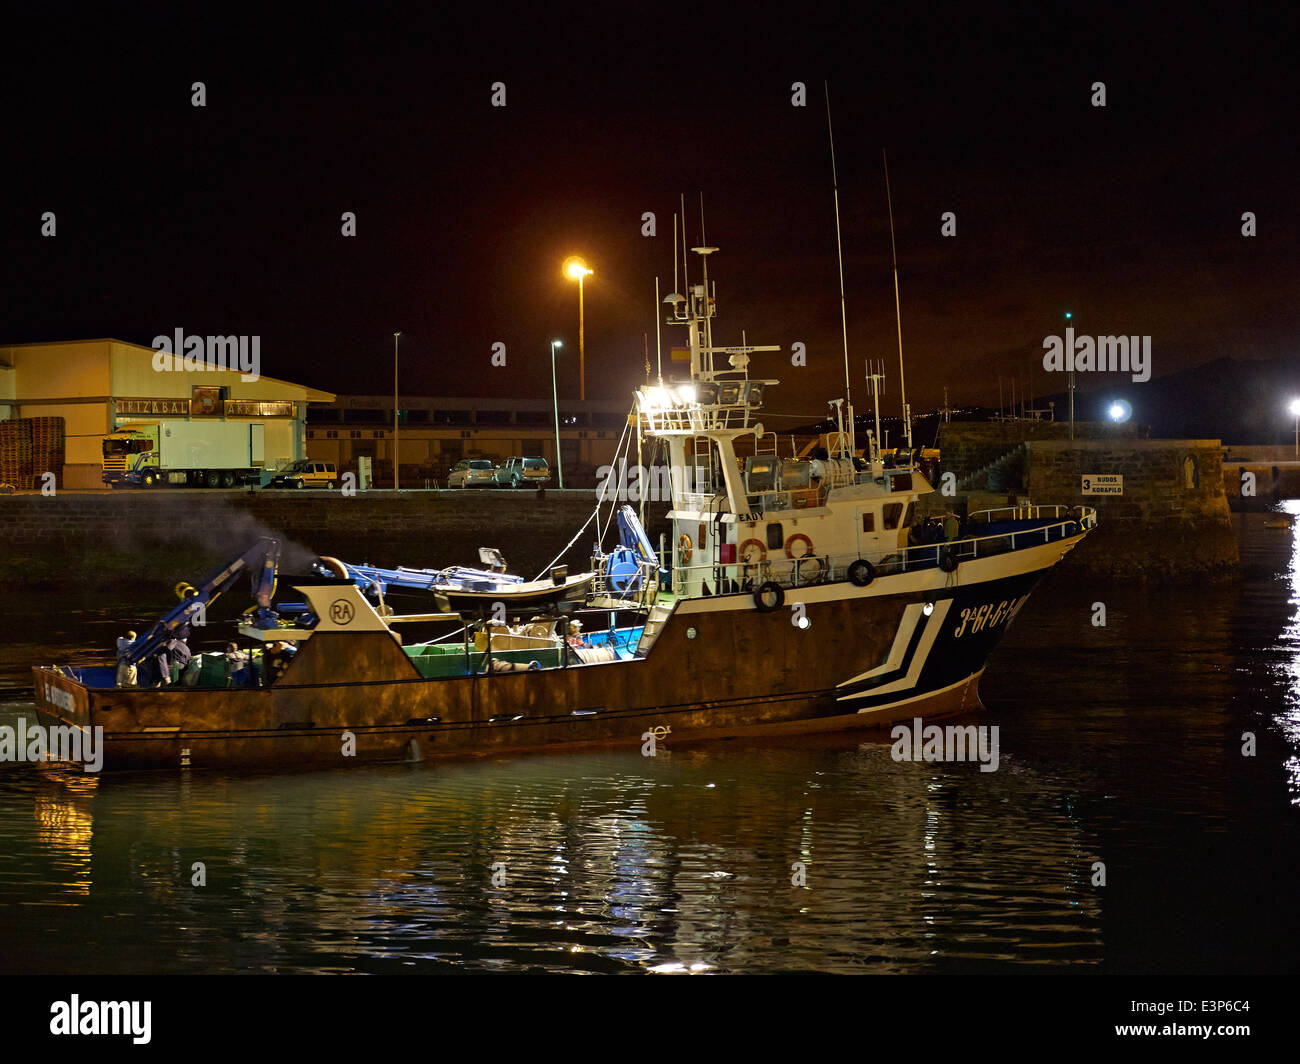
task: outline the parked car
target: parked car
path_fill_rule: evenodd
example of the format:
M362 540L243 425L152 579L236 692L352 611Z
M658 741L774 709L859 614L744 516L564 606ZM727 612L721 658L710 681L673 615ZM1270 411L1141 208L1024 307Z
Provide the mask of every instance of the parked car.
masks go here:
M466 488L476 486L491 486L494 482L495 467L491 461L484 459L473 459L459 461L448 475L447 488Z
M292 463L275 474L267 486L271 488L293 488L297 489L312 488L334 488L338 480L337 470L334 463L307 459L303 459Z
M527 485L543 487L550 483L549 466L545 459L538 457L515 457L507 460L495 473L495 483L500 486L508 486L515 488Z

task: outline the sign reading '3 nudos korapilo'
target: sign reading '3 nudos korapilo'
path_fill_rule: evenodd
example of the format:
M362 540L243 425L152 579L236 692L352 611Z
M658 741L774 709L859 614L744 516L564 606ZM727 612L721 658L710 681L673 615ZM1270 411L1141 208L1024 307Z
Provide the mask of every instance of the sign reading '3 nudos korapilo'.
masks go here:
M1082 495L1123 495L1123 475L1090 475L1084 474L1082 478Z

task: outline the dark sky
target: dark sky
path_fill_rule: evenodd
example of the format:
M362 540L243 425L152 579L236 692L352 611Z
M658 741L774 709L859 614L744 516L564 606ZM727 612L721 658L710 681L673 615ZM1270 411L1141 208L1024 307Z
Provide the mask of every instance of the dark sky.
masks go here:
M756 370L785 382L770 398L771 415L820 416L843 385L833 206L822 82L829 81L835 126L853 384L863 410L862 360L886 359L889 410L897 401L897 346L881 147L888 148L898 246L909 397L917 411L938 405L946 384L955 403L997 402L997 375L1030 377L1038 393L1064 387L1041 370L1042 341L1072 308L1079 332L1152 335L1155 376L1220 358L1291 358L1300 340L1300 157L1295 34L1237 10L1220 19L1044 14L1038 6L937 10L901 21L893 6L737 8L701 17L689 9L563 9L528 22L486 3L454 16L371 25L368 14L306 9L292 27L223 12L202 24L174 11L141 21L8 18L0 82L5 98L0 343L113 336L147 345L158 332L260 334L264 373L348 394L390 390L392 330L402 329L402 392L534 398L549 385L549 337L565 339L560 390L576 396L577 293L559 271L566 254L582 253L596 271L586 286L588 397L622 399L643 377L642 333L654 344L653 279L672 287L672 212L686 193L690 243L699 243L701 191L719 296L718 341L808 345L809 366L792 368L787 354L759 356ZM40 214L57 212L58 237L40 237ZM791 107L791 82L807 83L808 107ZM339 235L344 210L357 212L358 236ZM942 212L957 213L957 237L940 237ZM640 235L642 212L657 213L658 237ZM194 80L207 83L207 107L189 105ZM1091 83L1106 82L1107 107L1090 106ZM493 81L506 83L507 107L489 106ZM495 341L507 344L507 367L489 366ZM1240 235L1245 210L1257 214L1258 236Z

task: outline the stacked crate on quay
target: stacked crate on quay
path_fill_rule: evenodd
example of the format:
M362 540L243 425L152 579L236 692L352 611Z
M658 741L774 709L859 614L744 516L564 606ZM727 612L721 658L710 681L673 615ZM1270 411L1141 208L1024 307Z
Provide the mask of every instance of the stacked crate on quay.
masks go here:
M32 419L12 419L0 422L0 484L12 485L16 490L32 490L34 481Z
M55 477L55 487L63 488L63 469L66 455L65 432L65 420L62 416L30 418L31 428L33 463L32 473L35 487L42 487L41 478L45 472L52 472Z

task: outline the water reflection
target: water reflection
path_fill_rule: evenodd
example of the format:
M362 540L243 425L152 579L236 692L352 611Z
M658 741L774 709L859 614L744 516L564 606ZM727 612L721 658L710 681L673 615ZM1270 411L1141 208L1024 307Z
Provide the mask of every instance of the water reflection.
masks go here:
M1277 534L1290 536L1291 543L1290 557L1285 576L1290 586L1290 602L1293 612L1289 623L1278 638L1278 650L1284 655L1281 668L1289 679L1289 704L1280 716L1279 722L1294 751L1300 750L1300 500L1286 500L1281 510L1291 518L1288 528L1277 530ZM1293 804L1300 804L1300 758L1293 752L1286 763ZM1270 522L1268 527L1277 527Z
M1059 810L1044 817L1033 773L1023 772L995 786L974 767L893 763L887 745L817 741L786 748L755 746L716 751L671 751L651 761L634 752L270 777L106 777L91 785L34 771L7 778L10 812L21 792L40 809L38 830L22 834L10 819L0 829L21 842L0 867L43 865L44 880L25 889L55 904L78 903L61 921L76 949L44 943L41 965L53 970L134 964L167 970L382 971L407 967L613 971L918 970L937 957L1022 964L1026 937L1045 958L1062 942L1071 961L1097 959L1097 901L1072 889L1069 872L1082 830ZM807 885L791 885L796 860L806 865ZM194 862L205 865L207 886L193 886ZM10 922L3 934L12 947L23 931Z

